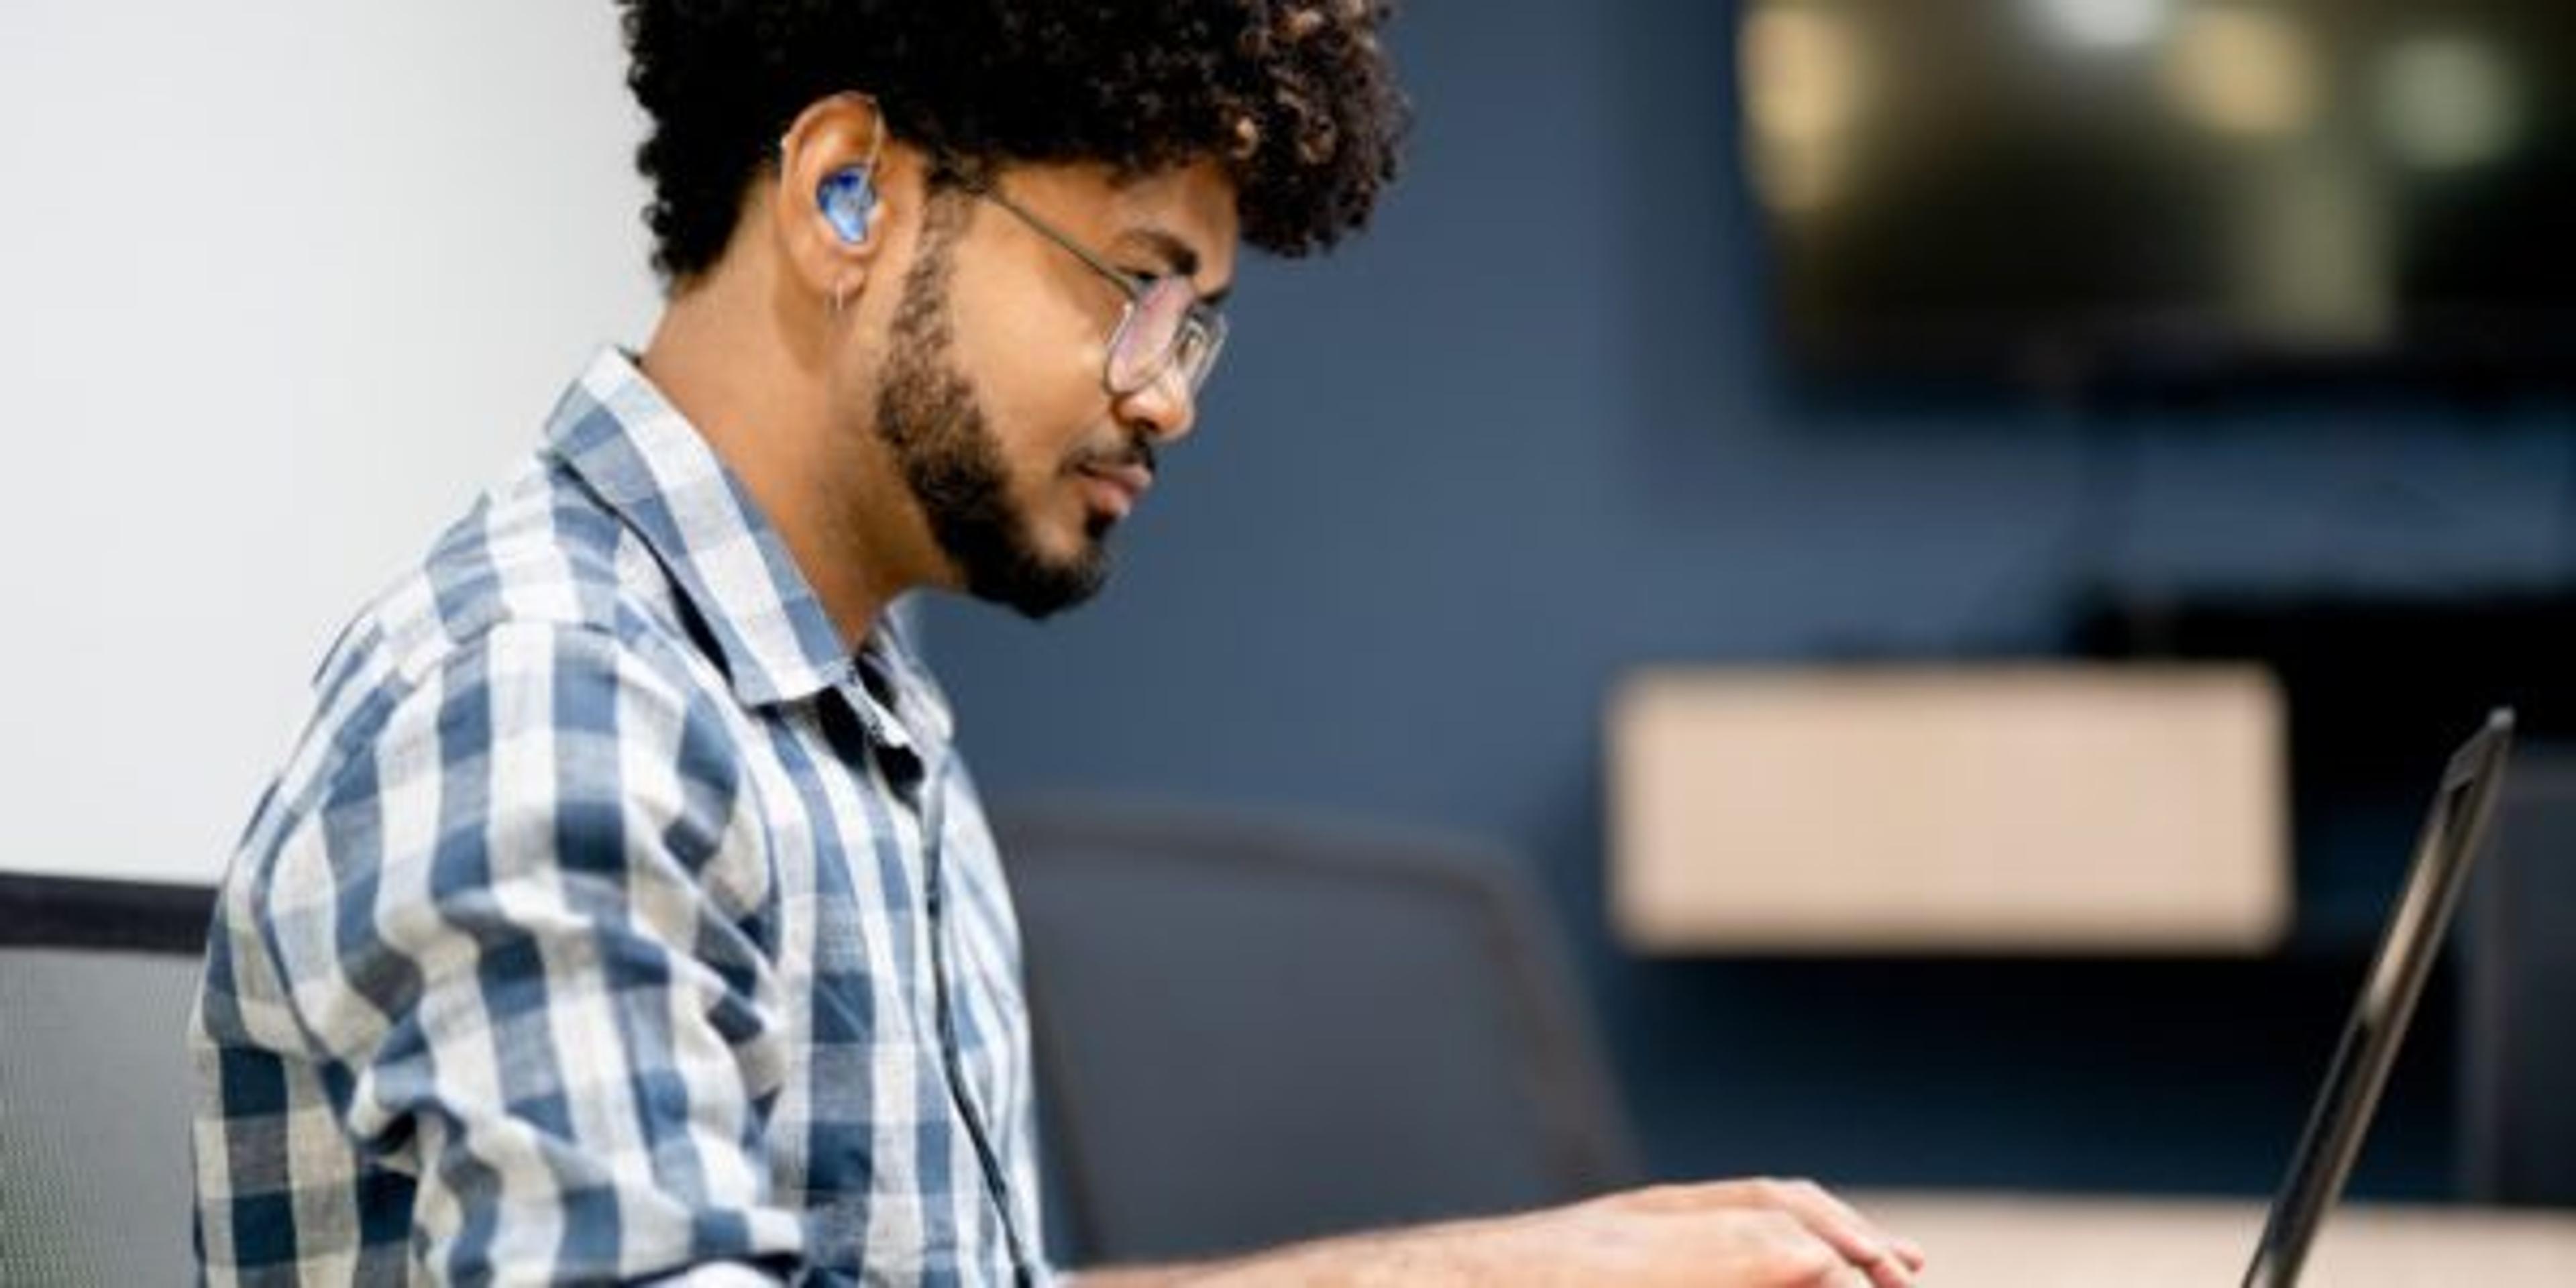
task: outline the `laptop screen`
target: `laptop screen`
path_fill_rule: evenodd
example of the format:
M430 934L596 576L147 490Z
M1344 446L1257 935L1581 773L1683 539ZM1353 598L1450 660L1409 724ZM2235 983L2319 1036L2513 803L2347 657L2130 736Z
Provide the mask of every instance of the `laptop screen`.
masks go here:
M2322 1219L2338 1197L2359 1152L2373 1112L2471 866L2486 838L2513 725L2513 713L2501 708L2450 758L2418 842L2406 883L2390 917L2244 1281L2247 1288L2285 1288L2294 1283Z

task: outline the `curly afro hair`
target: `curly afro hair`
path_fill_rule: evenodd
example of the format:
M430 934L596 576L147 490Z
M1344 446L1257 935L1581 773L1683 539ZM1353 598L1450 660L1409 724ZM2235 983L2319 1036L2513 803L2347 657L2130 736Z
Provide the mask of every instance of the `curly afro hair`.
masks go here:
M1292 258L1325 248L1362 226L1394 174L1408 111L1376 36L1391 11L1387 0L620 0L632 63L628 83L654 126L637 159L656 191L646 217L656 240L655 264L670 279L685 281L713 267L730 239L746 187L774 162L775 142L807 104L837 92L860 89L876 97L894 132L940 161L942 182L1002 163L1095 161L1132 175L1215 157L1235 181L1245 239L1260 249Z

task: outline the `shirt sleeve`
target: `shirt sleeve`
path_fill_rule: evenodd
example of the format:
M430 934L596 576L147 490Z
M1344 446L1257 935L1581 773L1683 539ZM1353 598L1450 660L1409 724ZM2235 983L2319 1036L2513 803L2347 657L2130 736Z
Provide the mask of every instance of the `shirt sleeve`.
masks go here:
M347 1138L380 1165L415 1175L412 1253L439 1280L773 1282L801 1264L803 1228L772 1196L763 1125L784 1071L782 1007L762 928L773 913L769 868L724 710L604 631L508 623L456 652L395 704L377 733L336 771L321 801L282 845L258 902L260 925Z

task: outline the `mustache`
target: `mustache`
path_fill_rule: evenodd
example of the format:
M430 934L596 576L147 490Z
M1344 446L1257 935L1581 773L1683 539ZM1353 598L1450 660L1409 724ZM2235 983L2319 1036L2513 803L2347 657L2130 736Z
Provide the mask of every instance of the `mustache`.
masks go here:
M1159 473L1159 451L1148 437L1140 434L1132 436L1125 444L1115 448L1096 448L1077 453L1070 466L1076 470L1096 468L1117 469L1133 466L1140 467L1150 474Z

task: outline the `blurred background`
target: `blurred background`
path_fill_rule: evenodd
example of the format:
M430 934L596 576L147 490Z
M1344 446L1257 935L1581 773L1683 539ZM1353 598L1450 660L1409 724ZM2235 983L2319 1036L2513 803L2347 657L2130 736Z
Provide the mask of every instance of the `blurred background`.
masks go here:
M1611 5L1503 0L1411 6L1393 32L1420 113L1408 172L1367 237L1321 264L1249 263L1226 367L1096 606L1036 628L970 606L934 605L931 638L989 792L1100 791L1420 822L1497 839L1530 863L1574 953L1652 1169L1672 1176L1786 1170L1857 1183L2256 1193L2275 1185L2445 756L2493 702L2520 700L2529 732L2564 733L2576 536L2576 420L2567 397L2576 300L2561 239L2576 191L2569 10L2557 3L2206 3L2199 0L1637 0ZM1612 934L1605 720L1621 683L1644 667L1872 667L2233 657L2271 668L2286 692L2296 901L2285 938L2251 952L1636 954ZM2355 1184L2365 1194L2438 1196L2455 1185L2455 1017L2438 979Z
M924 630L992 799L1109 801L1463 837L1524 876L1650 1174L1811 1174L1840 1185L2254 1196L2277 1182L2446 754L2492 704L2515 702L2537 748L2569 735L2576 637L2576 256L2576 17L2558 0L1422 0L1390 32L1418 116L1407 171L1364 238L1317 263L1246 261L1226 363L1096 605L1040 627L971 604L925 604ZM0 493L5 768L16 874L208 883L303 711L301 684L342 618L523 447L592 344L641 341L653 317L620 56L608 5L454 4L399 14L278 0L100 9L44 0L0 14L1 368L17 417ZM2126 676L2209 664L2252 675L2248 922L2197 939L1646 935L1621 910L1621 699L1643 677ZM2473 1041L2456 962L2437 975L2354 1185L2367 1196L2460 1194ZM2576 907L2536 910L2535 942L2576 933ZM1757 874L1779 857L1747 849L1690 861Z

